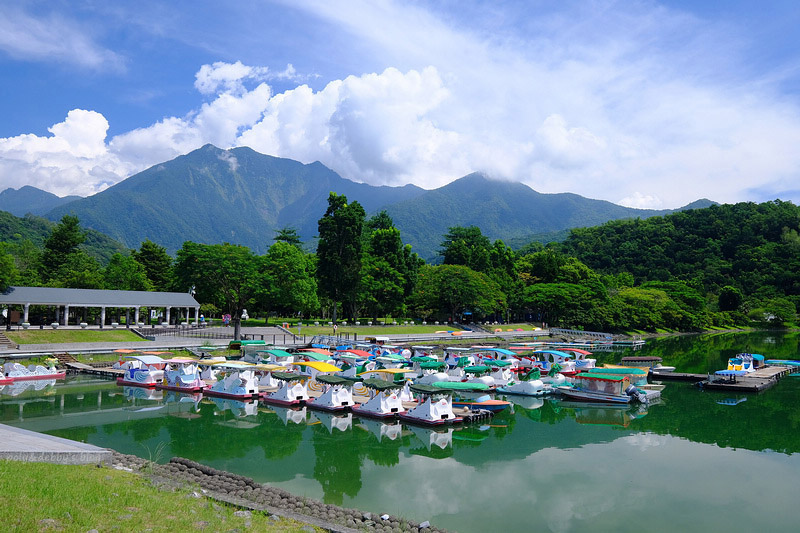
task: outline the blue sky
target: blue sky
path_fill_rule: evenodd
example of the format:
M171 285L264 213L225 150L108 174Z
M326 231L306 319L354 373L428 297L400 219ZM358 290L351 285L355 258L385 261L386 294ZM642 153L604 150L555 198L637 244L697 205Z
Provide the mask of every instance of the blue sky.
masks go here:
M520 181L543 193L570 192L636 207L673 208L703 197L722 202L782 200L800 201L800 38L800 8L790 1L486 1L393 2L389 1L136 1L0 1L0 190L30 184L57 194L91 195L141 170L211 142L223 148L249 146L260 152L310 163L317 159L349 179L377 184L438 187L471 172L482 171L495 179Z

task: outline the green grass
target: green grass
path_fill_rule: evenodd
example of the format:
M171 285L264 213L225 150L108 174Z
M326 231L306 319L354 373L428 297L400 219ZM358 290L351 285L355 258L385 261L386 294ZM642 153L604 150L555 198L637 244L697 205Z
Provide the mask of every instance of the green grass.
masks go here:
M0 524L3 531L30 531L55 530L81 533L94 529L101 531L171 531L241 531L300 532L305 524L286 520L274 521L263 513L253 511L249 525L247 518L234 516L236 509L225 505L212 505L212 501L204 497L195 497L187 490L166 491L156 488L141 476L127 472L93 466L62 465L0 461Z
M14 342L20 344L78 343L85 342L147 342L140 337L125 329L93 330L74 330L30 329L5 332L7 337Z
M443 325L420 325L374 326L348 326L338 325L337 334L356 334L360 338L367 336L375 336L404 335L426 333L434 333L438 331L462 331L458 327ZM326 325L322 326L304 325L299 328L295 325L288 330L294 333L308 336L321 334L325 335L329 335L333 334L333 327Z

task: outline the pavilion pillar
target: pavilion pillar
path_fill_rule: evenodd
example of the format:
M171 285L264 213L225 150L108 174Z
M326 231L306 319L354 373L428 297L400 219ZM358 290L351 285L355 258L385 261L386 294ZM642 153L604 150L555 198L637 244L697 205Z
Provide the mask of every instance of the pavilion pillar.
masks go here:
M199 325L199 314L200 310L199 306L194 308L195 312L195 324L196 326Z
M167 305L165 313L166 317L166 322L168 326L170 323L170 309L172 309L168 306Z
M28 303L24 304L23 317L23 321L24 323L28 323L29 315L29 311L30 305L31 304Z
M60 312L61 308L60 305L56 305L55 308L55 313L54 322L59 323L60 323Z
M128 307L126 307L126 328L130 328L130 308Z
M64 308L63 326L68 326L69 316L69 305L65 305Z
M185 309L185 320L187 323L187 325L190 321L190 309L191 308L187 307Z
M105 324L106 316L106 308L105 306L101 306L101 314L100 327L102 330Z
M140 318L140 309L139 305L134 307L135 311L135 324L138 326Z

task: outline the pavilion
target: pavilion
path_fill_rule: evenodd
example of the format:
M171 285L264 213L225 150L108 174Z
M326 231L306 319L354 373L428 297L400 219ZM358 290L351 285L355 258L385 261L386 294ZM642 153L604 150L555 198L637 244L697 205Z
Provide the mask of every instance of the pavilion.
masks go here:
M110 290L58 288L42 287L18 287L12 286L0 294L0 307L16 305L23 306L23 323L28 324L30 305L52 306L56 308L56 322L61 323L59 316L63 317L63 325L69 325L69 316L70 308L100 308L100 328L106 324L106 308L125 308L127 316L131 308L135 310L134 324L139 324L139 316L140 308L157 309L165 309L166 324L170 324L170 309L184 309L187 322L190 316L190 309L194 309L195 326L199 323L200 305L190 293Z

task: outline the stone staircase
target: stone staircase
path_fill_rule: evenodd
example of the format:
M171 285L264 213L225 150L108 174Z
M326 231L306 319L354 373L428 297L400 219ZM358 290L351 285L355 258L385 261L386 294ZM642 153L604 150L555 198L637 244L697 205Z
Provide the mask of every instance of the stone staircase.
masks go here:
M59 361L59 367L63 367L67 365L67 363L73 363L77 362L77 359L71 355L67 353L53 353L53 357Z
M17 349L18 345L6 337L4 333L0 332L0 350L10 350Z

